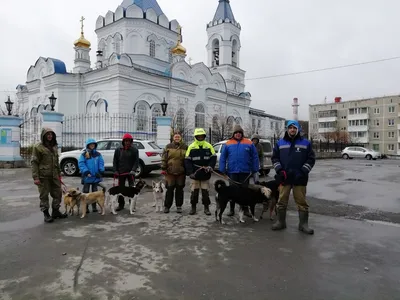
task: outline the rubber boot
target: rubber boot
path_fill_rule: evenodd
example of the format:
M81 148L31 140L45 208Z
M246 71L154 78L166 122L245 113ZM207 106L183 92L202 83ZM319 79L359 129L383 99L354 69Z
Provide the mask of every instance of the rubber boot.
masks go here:
M44 222L47 223L51 223L55 220L50 216L48 209L47 209L43 211L44 217Z
M235 210L234 212L235 207L235 203L231 201L229 202L230 204L230 212L226 215L230 217L231 217L235 215Z
M308 219L309 215L308 211L299 211L299 225L298 229L303 232L310 235L314 234L314 230L308 227Z
M177 207L177 213L181 214L182 212L182 207Z
M209 206L208 205L204 205L204 213L208 216L212 215L211 214L210 209L209 211Z
M92 212L98 212L96 203L93 203L92 206Z
M281 230L286 228L286 209L279 209L278 212L278 218L276 222L272 225L272 230Z
M68 217L67 213L64 213L64 214L59 211L59 208L55 209L56 208L53 208L52 213L52 218L55 219L63 219Z
M189 214L192 215L196 214L196 207L198 202L199 194L200 189L195 189L191 194L191 212L190 210Z
M170 212L170 209L168 207L164 207L164 213L166 213L166 214Z

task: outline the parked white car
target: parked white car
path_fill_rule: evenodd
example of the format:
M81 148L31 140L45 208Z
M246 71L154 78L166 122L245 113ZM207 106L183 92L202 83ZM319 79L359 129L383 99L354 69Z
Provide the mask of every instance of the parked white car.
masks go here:
M365 158L369 160L373 159L374 160L378 159L376 158L381 158L381 153L378 152L374 150L365 148L363 147L347 147L341 152L342 158L346 159L359 158Z
M134 140L132 144L138 148L139 156L139 164L136 175L138 177L142 177L147 175L152 171L161 169L161 157L163 150L154 141L144 140ZM114 150L121 146L122 139L102 139L97 141L97 150L102 154L104 161L106 171L112 171L113 167ZM59 160L62 172L67 176L74 176L79 174L78 161L81 154L84 149L71 151L62 152L59 158Z
M273 167L271 159L272 155L272 145L270 141L265 139L261 139L259 143L263 146L264 154L263 172L267 175ZM227 141L227 140L216 143L213 146L216 153L217 157L216 169L219 169L219 164L220 156L225 145Z

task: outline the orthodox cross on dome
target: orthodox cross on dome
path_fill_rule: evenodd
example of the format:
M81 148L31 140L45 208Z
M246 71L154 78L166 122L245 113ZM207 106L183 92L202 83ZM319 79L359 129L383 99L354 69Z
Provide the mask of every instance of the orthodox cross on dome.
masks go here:
M83 36L84 32L84 26L83 21L86 19L82 16L80 20L81 24L81 33Z

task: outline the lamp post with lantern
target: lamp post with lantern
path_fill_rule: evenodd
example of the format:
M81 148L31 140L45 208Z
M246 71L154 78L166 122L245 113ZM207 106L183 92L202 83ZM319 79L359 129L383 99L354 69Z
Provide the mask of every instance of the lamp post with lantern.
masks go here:
M56 102L57 98L54 96L54 92L52 92L52 94L49 98L51 109L51 111L54 111L54 109Z
M162 112L164 117L166 116L166 112L167 110L168 104L165 100L165 96L163 99L163 103L162 101L161 106Z
M14 102L13 103L10 99L10 96L8 96L8 100L5 102L7 111L8 111L8 116L11 116L12 115L12 111Z

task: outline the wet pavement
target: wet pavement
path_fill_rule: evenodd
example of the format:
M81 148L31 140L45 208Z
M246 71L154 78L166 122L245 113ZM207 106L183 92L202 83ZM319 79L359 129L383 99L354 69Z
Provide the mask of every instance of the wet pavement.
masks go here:
M289 211L288 228L282 232L271 232L271 220L264 219L255 224L248 218L246 224L239 224L237 218L224 217L228 224L223 226L201 212L194 216L189 216L188 193L185 193L184 215L176 214L174 206L170 214L155 213L152 207L152 194L148 190L140 197L137 214L131 216L126 209L117 216L108 214L104 216L91 213L83 220L75 216L49 224L43 224L43 218L38 209L37 192L31 181L29 171L0 171L0 299L272 299L400 299L400 261L397 256L400 250L399 209L396 187L400 161L378 161L374 162L337 160L333 161L319 161L311 177L308 190L311 209L318 214L310 215L310 224L316 231L315 236L307 236L297 231L297 216L295 211ZM79 186L79 178L65 178L67 186ZM145 180L149 182L160 177L155 174ZM107 178L105 184L112 186L112 179ZM364 181L349 181L352 177ZM365 164L381 164L371 166Z

